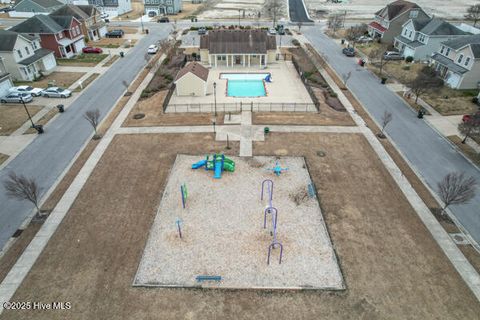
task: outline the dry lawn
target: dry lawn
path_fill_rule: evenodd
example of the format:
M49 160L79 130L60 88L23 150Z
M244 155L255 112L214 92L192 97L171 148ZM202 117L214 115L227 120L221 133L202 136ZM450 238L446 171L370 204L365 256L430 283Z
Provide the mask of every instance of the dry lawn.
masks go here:
M23 105L19 104L13 105L0 105L0 135L9 135L16 130L27 121L29 120ZM28 111L32 117L44 107L41 106L27 105Z
M117 20L134 20L139 18L143 15L144 7L143 3L142 2L138 2L132 1L131 3L132 7L132 11L126 13L112 19L112 21Z
M35 87L44 88L48 87L49 83L54 83L54 85L60 87L67 88L82 77L86 73L76 72L54 72L49 75L44 77L40 80L32 82L15 82L15 85L21 85L25 84L30 85Z
M104 65L103 63L103 67L107 67L111 66L114 63L120 58L119 55L113 55Z
M457 115L470 114L480 109L472 101L472 92L468 91L456 90L447 87L443 87L442 89L430 93L423 96L422 99L434 108L438 112L445 116L452 115ZM473 90L474 96L479 92L474 90Z
M2 162L5 162L9 157L10 156L0 153L0 165L4 163ZM0 282L1 280L3 278L0 278Z
M93 82L100 74L96 73L93 73L86 79L82 82L82 87L78 86L72 91L76 92L79 92L86 88L89 84Z
M87 67L93 67L95 66L102 61L109 55L107 54L97 54L92 53L88 54L81 54L69 59L57 59L57 64L61 66L66 66Z
M252 118L253 124L260 125L309 125L332 126L354 126L355 124L347 112L337 111L327 106L324 106L319 113L303 112L296 112L258 113L254 113Z
M92 46L93 45L97 47L108 48L118 48L127 42L128 41L124 38L103 38L96 41L92 42Z
M202 3L194 4L190 2L183 2L182 7L182 12L172 16L173 19L189 19L189 17L194 16L195 16L200 13L200 12L204 6L204 4Z
M43 116L37 121L34 123L37 125L42 125L44 126L58 113L58 109L55 107L53 107ZM32 134L37 132L34 128L30 128L23 134Z

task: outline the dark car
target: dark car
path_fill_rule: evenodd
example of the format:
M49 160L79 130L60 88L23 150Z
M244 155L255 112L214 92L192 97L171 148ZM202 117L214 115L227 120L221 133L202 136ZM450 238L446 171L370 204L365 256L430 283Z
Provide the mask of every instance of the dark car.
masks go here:
M342 48L342 53L346 55L348 57L354 57L355 55L355 49L352 47Z
M105 34L106 37L111 38L122 38L124 34L124 31L120 29L116 29L111 31L110 31Z
M158 19L157 22L160 23L167 23L169 22L169 18L167 17L162 17Z
M202 27L198 29L198 35L205 35L207 33L207 29L204 27Z
M148 13L148 17L152 17L156 16L156 12L154 11L149 11Z
M104 51L100 48L94 47L84 47L82 50L83 53L91 53L100 54Z
M8 6L6 7L2 8L1 7L0 12L9 12L14 10L14 7L12 6Z

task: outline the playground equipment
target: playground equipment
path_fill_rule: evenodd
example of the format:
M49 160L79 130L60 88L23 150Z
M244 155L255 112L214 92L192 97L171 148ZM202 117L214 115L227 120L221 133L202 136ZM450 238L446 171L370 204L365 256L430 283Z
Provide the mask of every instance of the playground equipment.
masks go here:
M273 181L269 179L267 179L262 182L261 195L261 200L263 201L265 186L266 183L269 199L269 207L272 207L273 191Z
M281 264L283 253L283 245L275 240L269 245L268 249L267 264L268 265L269 265L271 252L271 249L275 249L277 245L280 246L280 253L279 260L279 264Z
M220 276L201 275L200 275L196 276L196 282L212 281L216 281L218 282L222 280L222 277Z
M277 209L273 207L268 207L270 208L266 208L264 212L264 230L266 227L267 214L271 214L272 218L272 227L273 239L274 243L276 240L276 236L278 217L278 211Z
M280 166L278 161L276 161L275 167L267 169L268 170L273 171L274 174L278 176L280 176L282 172L287 171L288 171L288 168L283 168Z
M198 169L205 166L205 170L210 170L214 171L214 178L220 179L223 171L235 172L235 162L227 157L223 154L214 154L210 161L210 155L207 155L205 159L192 164L192 169Z
M180 189L181 191L182 205L185 210L186 205L187 197L188 199L188 194L186 184L185 182L181 187Z
M179 218L177 218L176 223L178 234L179 232L179 237L182 238L181 226L182 220Z
M272 82L271 75L272 74L269 74L264 78L265 82L271 83Z

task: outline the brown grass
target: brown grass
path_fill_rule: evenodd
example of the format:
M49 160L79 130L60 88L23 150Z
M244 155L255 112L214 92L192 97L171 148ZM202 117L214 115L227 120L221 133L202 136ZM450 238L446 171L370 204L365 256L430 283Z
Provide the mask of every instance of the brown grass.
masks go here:
M260 113L253 113L252 122L259 125L309 125L332 126L354 126L355 124L347 112L337 111L327 106L324 106L319 113L303 112L294 112Z
M462 143L463 138L461 138L455 135L456 136L448 136L447 138L456 146L460 149L463 154L478 166L480 166L480 153L477 153L473 148L466 144Z
M112 19L112 21L115 20L132 20L140 18L143 15L144 7L143 3L139 2L136 2L132 1L131 3L132 7L132 11L126 13Z
M45 126L58 112L57 108L53 107L43 116L37 121L34 123L37 125L41 125ZM23 134L32 134L37 132L34 128L30 128Z
M78 86L72 91L76 92L79 92L86 88L89 84L93 82L100 74L96 73L93 73L86 79L82 82L82 88L79 86Z
M459 115L470 114L478 110L478 106L477 106L471 101L473 97L461 90L454 90L447 87L443 87L442 89L434 92L429 93L423 96L422 99L434 108L438 112L445 116L452 115Z
M54 81L55 85L59 87L67 88L80 79L86 73L78 72L54 72L49 75L44 77L40 80L32 82L15 82L15 85L27 84L35 87L44 88L48 87L49 82Z
M5 162L9 157L8 155L0 153L0 165L4 163L2 162Z
M125 34L137 34L139 30L138 28L123 26L119 25L114 27L110 27L109 26L108 31L116 30L114 29L119 29L123 30Z
M118 48L128 41L124 38L103 38L96 41L92 42L92 46L93 45L97 47L110 48Z
M193 16L198 14L204 6L203 2L198 4L193 4L190 2L184 2L182 6L182 12L172 16L173 19L188 19L188 17Z
M119 55L113 55L104 65L103 63L103 67L107 67L111 66L114 63L120 58Z
M24 108L21 104L9 105L0 105L0 135L9 135L16 130L27 121L29 121L28 116ZM27 105L28 111L32 117L43 108L43 106Z

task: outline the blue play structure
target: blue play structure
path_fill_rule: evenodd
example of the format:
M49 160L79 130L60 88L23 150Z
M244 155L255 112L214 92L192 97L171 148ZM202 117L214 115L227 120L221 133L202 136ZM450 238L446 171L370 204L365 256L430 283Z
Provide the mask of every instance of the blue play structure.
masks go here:
M272 81L271 76L271 74L268 74L265 78L264 80L269 83L273 82Z
M205 159L192 164L192 169L198 169L205 166L205 170L210 170L214 171L214 179L220 179L223 171L225 170L230 172L234 172L235 168L235 163L231 159L227 158L222 154L214 154L211 161L208 154Z
M287 171L288 171L288 168L283 168L279 165L278 161L277 161L274 168L273 168L266 169L274 172L273 173L278 176L280 176L282 172Z

